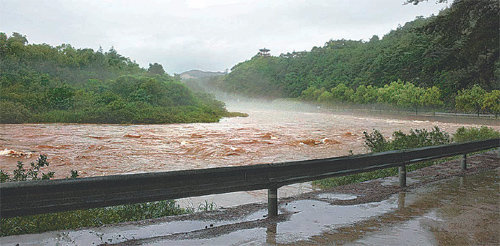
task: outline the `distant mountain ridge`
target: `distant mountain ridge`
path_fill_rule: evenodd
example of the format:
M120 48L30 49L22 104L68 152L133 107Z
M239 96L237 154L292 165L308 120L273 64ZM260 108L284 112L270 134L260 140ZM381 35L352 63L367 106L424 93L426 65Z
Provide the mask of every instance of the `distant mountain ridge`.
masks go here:
M193 79L206 78L220 76L225 75L225 73L221 72L215 72L205 71L193 69L182 73L180 75L181 79Z

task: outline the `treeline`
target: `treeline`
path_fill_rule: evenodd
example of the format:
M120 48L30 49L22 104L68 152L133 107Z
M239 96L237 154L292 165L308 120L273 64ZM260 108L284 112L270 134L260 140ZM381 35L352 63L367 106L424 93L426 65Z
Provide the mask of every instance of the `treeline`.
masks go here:
M385 85L382 87L377 87L361 85L353 89L341 83L329 90L312 86L309 87L301 93L300 99L307 101L329 104L343 103L358 104L380 104L408 110L414 110L417 115L420 109L423 108L433 110L442 107L444 103L441 89L435 86L426 88L416 86L409 82L405 82L398 80ZM466 89L459 91L455 99L456 104L455 109L466 112L473 112L478 114L481 112L488 112L498 116L500 113L500 90L494 90L487 92L478 85L474 85L471 89Z
M45 44L29 44L25 36L15 33L8 37L5 33L0 33L0 123L49 122L93 123L166 123L189 122L215 122L227 114L223 103L207 94L193 92L165 72L159 63L150 64L149 69L140 68L138 64L120 55L112 48L106 52L89 49L76 49L66 44L55 47Z
M277 97L301 97L305 90L323 89L328 92L340 85L357 92L359 88L382 88L394 81L404 81L424 90L435 88L440 90L442 106L452 110L456 104L455 100L460 91L472 89L476 84L487 92L500 89L499 28L500 9L497 1L491 0L457 0L448 8L442 11L439 15L426 18L419 17L388 33L381 39L374 35L369 41L333 40L326 42L323 47L314 47L311 51L293 52L274 57L256 55L249 60L235 65L228 75L211 81L212 85L229 92L239 93L252 96Z

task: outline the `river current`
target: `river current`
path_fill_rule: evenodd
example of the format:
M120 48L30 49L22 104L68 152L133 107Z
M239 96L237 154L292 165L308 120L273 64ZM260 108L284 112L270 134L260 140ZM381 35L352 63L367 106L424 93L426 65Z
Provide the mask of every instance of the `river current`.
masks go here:
M410 129L438 127L452 134L459 126L480 126L473 123L445 123L437 121L408 119L394 119L377 116L368 116L361 113L335 113L315 107L304 107L299 104L291 104L283 103L228 103L229 110L248 113L250 117L222 118L219 123L203 123L156 125L69 124L0 124L0 169L12 173L18 161L28 163L36 160L39 154L46 154L51 165L43 171L55 171L56 178L63 178L70 175L70 170L78 170L81 177L98 176L117 174L164 171L246 165L331 157L368 152L364 146L363 131L380 130L385 136L389 136L396 130L401 130L406 132ZM500 131L500 126L496 125L492 127Z

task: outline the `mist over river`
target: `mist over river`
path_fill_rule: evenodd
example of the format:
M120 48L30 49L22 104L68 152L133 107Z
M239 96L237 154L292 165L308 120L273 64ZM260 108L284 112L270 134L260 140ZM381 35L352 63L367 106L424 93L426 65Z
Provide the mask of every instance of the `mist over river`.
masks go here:
M227 105L229 110L248 113L249 117L224 118L218 123L169 124L165 125L57 124L0 124L0 169L12 173L18 161L22 161L26 164L37 159L39 154L46 154L51 165L43 171L54 171L57 178L69 177L71 169L78 170L81 177L98 176L116 174L165 171L230 166L237 166L348 155L350 150L355 154L368 152L364 146L363 131L380 130L386 137L396 130L407 131L412 128L424 128L431 129L434 125L452 134L460 126L481 126L473 123L464 124L422 120L384 118L380 116L372 116L334 113L303 104L282 102L268 103L231 102ZM500 127L496 123L493 128L500 131Z

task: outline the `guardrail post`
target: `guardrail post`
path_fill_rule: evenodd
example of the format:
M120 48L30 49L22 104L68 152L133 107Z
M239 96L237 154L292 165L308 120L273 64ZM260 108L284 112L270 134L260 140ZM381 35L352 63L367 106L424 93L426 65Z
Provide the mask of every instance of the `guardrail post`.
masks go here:
M268 218L276 217L278 214L278 204L277 187L275 186L273 186L268 189Z
M406 193L404 192L399 192L398 197L398 209L400 210L404 208L405 206L405 199Z
M276 245L276 237L277 227L277 223L271 223L271 224L267 226L266 235L266 243L270 245Z
M402 165L398 167L399 175L399 184L401 188L407 187L406 186L406 165Z
M461 162L461 168L462 170L466 170L467 168L467 154L464 154L462 159Z

